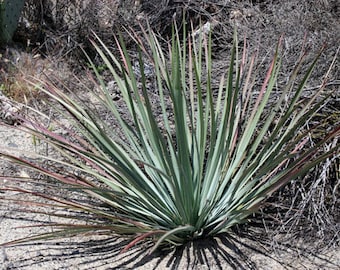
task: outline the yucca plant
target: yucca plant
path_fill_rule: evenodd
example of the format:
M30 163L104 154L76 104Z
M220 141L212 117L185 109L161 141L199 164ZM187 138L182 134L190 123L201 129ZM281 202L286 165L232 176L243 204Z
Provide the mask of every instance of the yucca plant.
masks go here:
M175 27L170 48L166 54L154 32L143 30L142 37L130 32L138 46L140 77L136 76L135 67L121 38L116 38L121 57L116 57L98 37L92 43L116 82L126 111L122 111L94 64L89 60L100 85L92 94L97 100L95 106L74 97L73 93L47 82L39 82L41 90L48 95L63 118L67 118L71 128L56 122L46 127L43 120L33 120L28 117L24 118L19 128L46 142L55 150L52 156L45 155L35 160L20 158L2 151L2 157L34 170L60 183L56 188L74 192L79 195L61 198L47 193L24 189L9 182L4 190L13 190L48 199L50 203L39 203L53 208L69 209L89 214L85 224L84 216L49 213L58 217L71 218L71 222L53 223L57 230L53 232L17 240L8 244L66 236L86 232L109 232L132 237L131 242L124 250L143 240L154 240L152 251L162 245L180 245L192 239L213 236L230 230L233 226L245 222L273 192L290 181L309 171L313 166L338 152L339 144L327 152L320 151L323 145L339 135L340 127L336 127L314 144L309 143L309 131L304 125L331 95L323 95L323 86L301 106L299 102L306 83L316 64L317 58L312 62L299 83L296 82L305 56L303 52L285 87L276 88L281 63L279 42L267 72L259 89L255 71L256 55L248 57L246 45L240 54L236 33L230 53L230 63L225 73L219 80L219 87L213 87L211 40L203 35L195 40L184 34L180 39L178 31ZM151 98L143 62L146 57L152 65L157 101ZM85 195L103 203L99 205L76 199ZM51 181L46 181L45 186L52 187ZM23 181L34 181L31 179L15 179Z

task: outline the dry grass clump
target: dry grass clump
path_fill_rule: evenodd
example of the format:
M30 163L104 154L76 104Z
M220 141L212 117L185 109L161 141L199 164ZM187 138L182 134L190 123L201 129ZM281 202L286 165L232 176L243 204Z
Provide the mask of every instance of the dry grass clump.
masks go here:
M15 101L21 103L28 103L29 101L39 99L41 92L26 81L33 77L40 79L46 78L51 72L51 64L47 59L43 59L39 54L34 54L23 52L19 50L10 48L5 51L0 60L2 67L0 71L1 85L1 90L2 94Z
M80 45L86 49L89 44L88 40L91 35L91 31L96 32L106 42L112 41L112 34L123 25L133 25L135 9L134 6L134 1L106 0L89 1L89 0L82 1L64 0L61 1L47 0L40 1L28 0L25 4L22 18L20 22L17 34L15 38L20 41L34 46L39 46L40 50L44 52L48 55L60 58L68 58L74 60L84 58L79 49Z

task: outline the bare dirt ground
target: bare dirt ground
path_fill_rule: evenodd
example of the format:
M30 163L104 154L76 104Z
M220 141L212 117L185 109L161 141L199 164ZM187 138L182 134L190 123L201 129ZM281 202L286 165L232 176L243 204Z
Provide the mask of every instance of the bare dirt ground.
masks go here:
M0 269L133 269L340 269L339 226L339 179L330 175L322 183L330 191L320 200L320 196L298 186L289 187L290 191L294 190L298 195L293 195L291 200L297 200L305 195L310 196L312 202L303 204L296 202L280 202L285 206L293 208L305 207L300 215L290 216L294 211L277 210L275 218L282 218L279 228L268 228L261 224L259 233L248 233L247 237L237 232L212 239L196 241L176 250L157 252L151 256L145 251L148 244L138 246L120 255L121 249L129 242L125 239L115 236L84 236L65 239L55 242L28 244L11 247L5 247L0 250ZM259 59L265 65L279 37L284 34L283 68L279 83L284 83L305 42L312 52L317 52L323 44L327 44L326 50L322 55L317 69L308 84L309 92L319 85L339 47L340 33L340 4L337 0L299 1L295 0L281 1L259 1L184 1L171 6L164 1L143 1L140 7L134 7L134 11L127 13L120 10L114 20L121 20L121 24L126 26L127 22L136 22L148 17L156 30L165 35L168 30L166 26L174 15L181 17L181 12L185 10L194 18L202 17L204 21L217 21L213 34L214 56L217 63L228 56L228 50L231 44L233 28L237 25L241 40L246 36L252 48L259 48ZM86 47L87 28L78 29L75 35L71 30L64 32L49 28L44 30L45 36L38 35L38 31L26 31L26 36L20 33L24 29L22 25L16 38L19 42L1 50L0 65L0 89L11 98L24 102L24 95L30 94L32 104L41 102L38 95L30 90L25 81L28 75L43 77L53 73L71 85L74 72L86 82L86 75L77 67L83 64L76 48L82 38L82 45ZM49 216L27 213L22 205L11 202L11 198L25 200L29 199L28 195L0 190L0 243L9 241L37 233L50 232L52 228L44 226L24 228L29 225L53 221ZM9 147L13 151L25 150L27 154L45 150L45 145L34 145L31 136L5 125L0 125L0 147ZM339 110L340 102L339 77L339 58L329 76L329 90L336 90L331 102L326 111L332 115ZM0 161L0 172L1 176L19 175L26 176L31 173L5 161ZM95 26L105 26L101 36L109 42L112 35L108 30L114 23L105 24L105 18ZM9 181L5 178L0 181L0 189ZM221 72L221 66L217 64L216 72ZM27 38L31 38L31 44L27 47ZM339 123L338 113L333 123ZM81 23L88 25L89 17ZM67 24L64 19L58 26ZM32 14L28 11L24 10L24 14ZM288 195L287 189L281 192ZM316 54L311 53L310 59ZM33 44L40 41L40 45Z

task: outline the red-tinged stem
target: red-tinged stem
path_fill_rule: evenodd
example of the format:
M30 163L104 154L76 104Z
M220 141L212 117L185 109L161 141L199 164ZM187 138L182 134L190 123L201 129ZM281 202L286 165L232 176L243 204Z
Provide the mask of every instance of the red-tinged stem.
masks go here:
M64 183L83 187L93 187L93 185L81 180L72 178L70 177L65 177L64 175L60 174L47 170L42 167L38 166L35 164L29 161L10 155L3 155L5 156L9 159L17 163L22 164L27 167L33 169L42 173L47 176L49 176Z
M130 249L131 247L135 245L140 241L144 239L153 235L158 234L164 233L164 231L162 230L155 230L157 231L153 231L145 233L139 236L132 241L127 245L125 247L120 253L123 253Z
M129 73L129 69L126 57L121 46L121 44L117 39L115 35L114 38L115 40L119 51L122 59L122 61L124 64L125 69L127 73ZM131 75L130 73L129 75Z

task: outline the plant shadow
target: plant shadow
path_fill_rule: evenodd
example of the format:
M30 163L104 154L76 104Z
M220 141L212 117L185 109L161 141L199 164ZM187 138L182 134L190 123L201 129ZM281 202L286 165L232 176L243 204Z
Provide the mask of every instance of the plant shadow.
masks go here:
M147 253L152 243L146 243L133 247L125 253L121 253L122 249L131 241L117 236L97 236L90 240L78 238L74 240L73 238L57 242L55 241L21 245L15 248L20 248L24 247L35 250L35 256L26 256L10 263L3 269L46 269L50 262L54 262L53 269L65 269L65 265L69 269L171 269L171 270L182 269L262 269L260 264L273 265L280 267L275 269L294 269L293 260L290 265L289 262L278 259L273 252L269 252L268 240L260 241L257 239L228 234L222 234L217 237L195 240L173 250L159 250L151 254ZM313 256L314 258L320 255L313 253L306 249L299 249L299 256L307 260ZM337 269L335 264L327 259L319 257L320 262L316 267L320 267L324 265L332 266L326 269ZM286 245L278 247L277 252L291 250L293 246ZM35 268L42 265L44 265L44 268ZM62 262L58 267L56 262ZM71 267L77 265L75 268Z
M318 250L312 250L305 247L298 247L296 239L288 243L274 243L270 236L265 237L263 225L251 223L243 227L239 227L229 234L225 233L214 237L193 240L175 249L163 250L158 250L151 254L148 252L152 246L151 242L141 243L131 248L125 253L121 252L132 240L116 235L102 235L98 234L92 235L87 234L62 240L44 241L19 245L12 247L5 247L0 254L0 264L3 270L19 269L130 269L258 269L265 265L276 265L282 269L294 269L294 258L302 259L317 269L338 269L336 264L329 259L321 256ZM13 205L11 209L5 204L0 206L0 226L23 227L30 223L43 225L38 229L44 231L44 225L50 222L37 216L32 217L22 210L18 209ZM7 233L18 233L18 230L11 230ZM319 261L316 265L315 258Z

